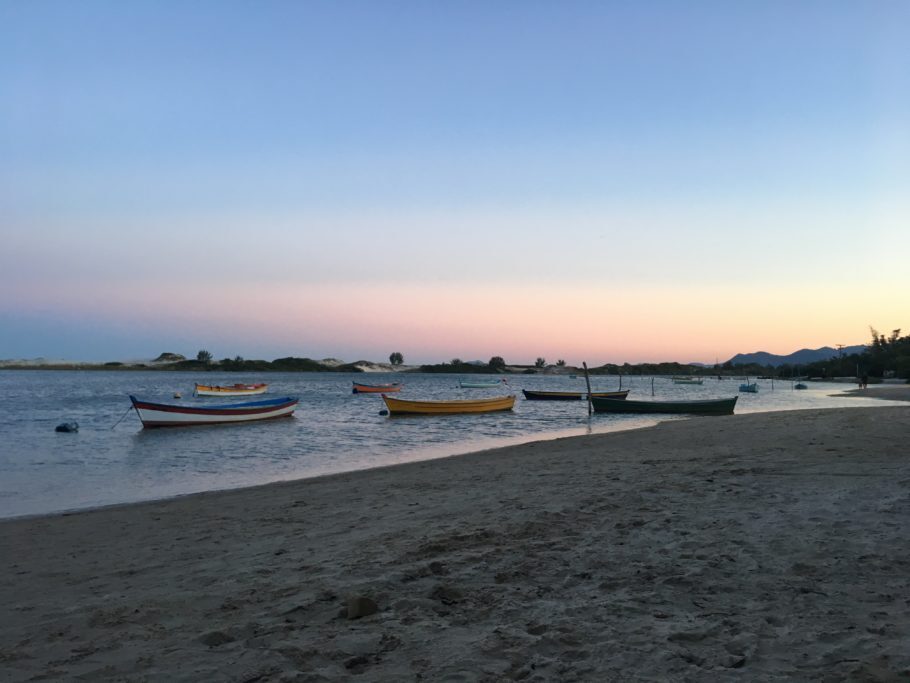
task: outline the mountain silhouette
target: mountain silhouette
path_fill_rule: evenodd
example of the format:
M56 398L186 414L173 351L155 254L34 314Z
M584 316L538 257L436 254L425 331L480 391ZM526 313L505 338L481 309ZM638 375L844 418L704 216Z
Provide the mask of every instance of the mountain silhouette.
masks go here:
M734 365L741 364L756 364L769 366L792 365L803 365L819 361L824 361L842 354L846 356L856 353L862 353L866 347L861 345L843 347L842 351L828 346L815 349L802 349L788 355L777 355L762 351L744 354L738 354L731 358L728 362Z

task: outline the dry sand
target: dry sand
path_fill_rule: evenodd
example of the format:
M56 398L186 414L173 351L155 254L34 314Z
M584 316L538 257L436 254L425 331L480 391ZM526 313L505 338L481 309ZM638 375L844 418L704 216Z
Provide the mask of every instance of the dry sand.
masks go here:
M35 519L0 522L0 680L237 681L573 681L773 681L907 681L910 675L910 405L693 419L631 432L541 442L446 459L311 480Z

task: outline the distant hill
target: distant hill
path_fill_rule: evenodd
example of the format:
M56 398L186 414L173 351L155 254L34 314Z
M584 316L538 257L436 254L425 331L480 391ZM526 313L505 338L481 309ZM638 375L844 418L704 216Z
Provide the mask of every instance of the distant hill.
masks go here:
M783 365L803 365L836 357L841 353L848 355L863 352L866 347L862 345L844 347L841 352L837 348L825 347L814 349L803 349L788 355L777 355L762 351L748 354L738 354L731 358L728 362L734 365L756 364L776 367Z

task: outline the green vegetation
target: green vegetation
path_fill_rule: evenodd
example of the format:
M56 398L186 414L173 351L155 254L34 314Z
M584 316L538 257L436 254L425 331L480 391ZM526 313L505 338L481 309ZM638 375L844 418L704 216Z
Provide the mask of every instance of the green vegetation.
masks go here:
M910 379L910 336L900 336L901 329L894 329L890 335L879 334L874 328L870 328L872 341L862 353L838 356L827 361L816 362L806 366L803 373L813 377L856 377L864 375L877 379L890 378Z
M842 354L831 359L798 366L787 364L777 366L750 364L734 364L727 362L719 366L698 366L675 363L607 365L590 369L590 374L601 375L609 374L640 375L751 376L768 376L783 379L789 379L796 376L827 379L857 377L866 375L874 381L886 378L896 378L910 380L910 336L900 336L901 329L893 330L890 335L879 334L874 328L870 328L872 340L862 353Z
M473 374L486 374L497 371L492 369L487 365L468 363L456 358L449 362L432 365L421 365L418 371L425 373L450 373Z
M207 363L211 362L212 358L212 354L206 350L200 350L197 354L196 360L203 363Z
M488 363L490 370L497 372L504 371L506 366L504 359L500 356L492 356Z
M399 366L403 364L404 360L403 355L399 352L392 352L389 357L389 362L394 366Z
M622 365L612 364L607 364L599 367L589 368L589 374L594 375L692 375L700 374L717 376L717 369L672 362L662 363L643 363L634 365L627 363ZM749 374L761 374L756 371ZM745 374L738 370L737 374Z

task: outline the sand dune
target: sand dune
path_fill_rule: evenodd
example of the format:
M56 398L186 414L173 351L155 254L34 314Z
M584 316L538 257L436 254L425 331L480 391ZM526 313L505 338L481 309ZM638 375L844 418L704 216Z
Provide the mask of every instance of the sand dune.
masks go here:
M907 452L910 406L713 417L668 423L644 430L541 442L435 461L168 501L0 523L0 680L271 681L421 681L906 680L910 666L910 459Z

